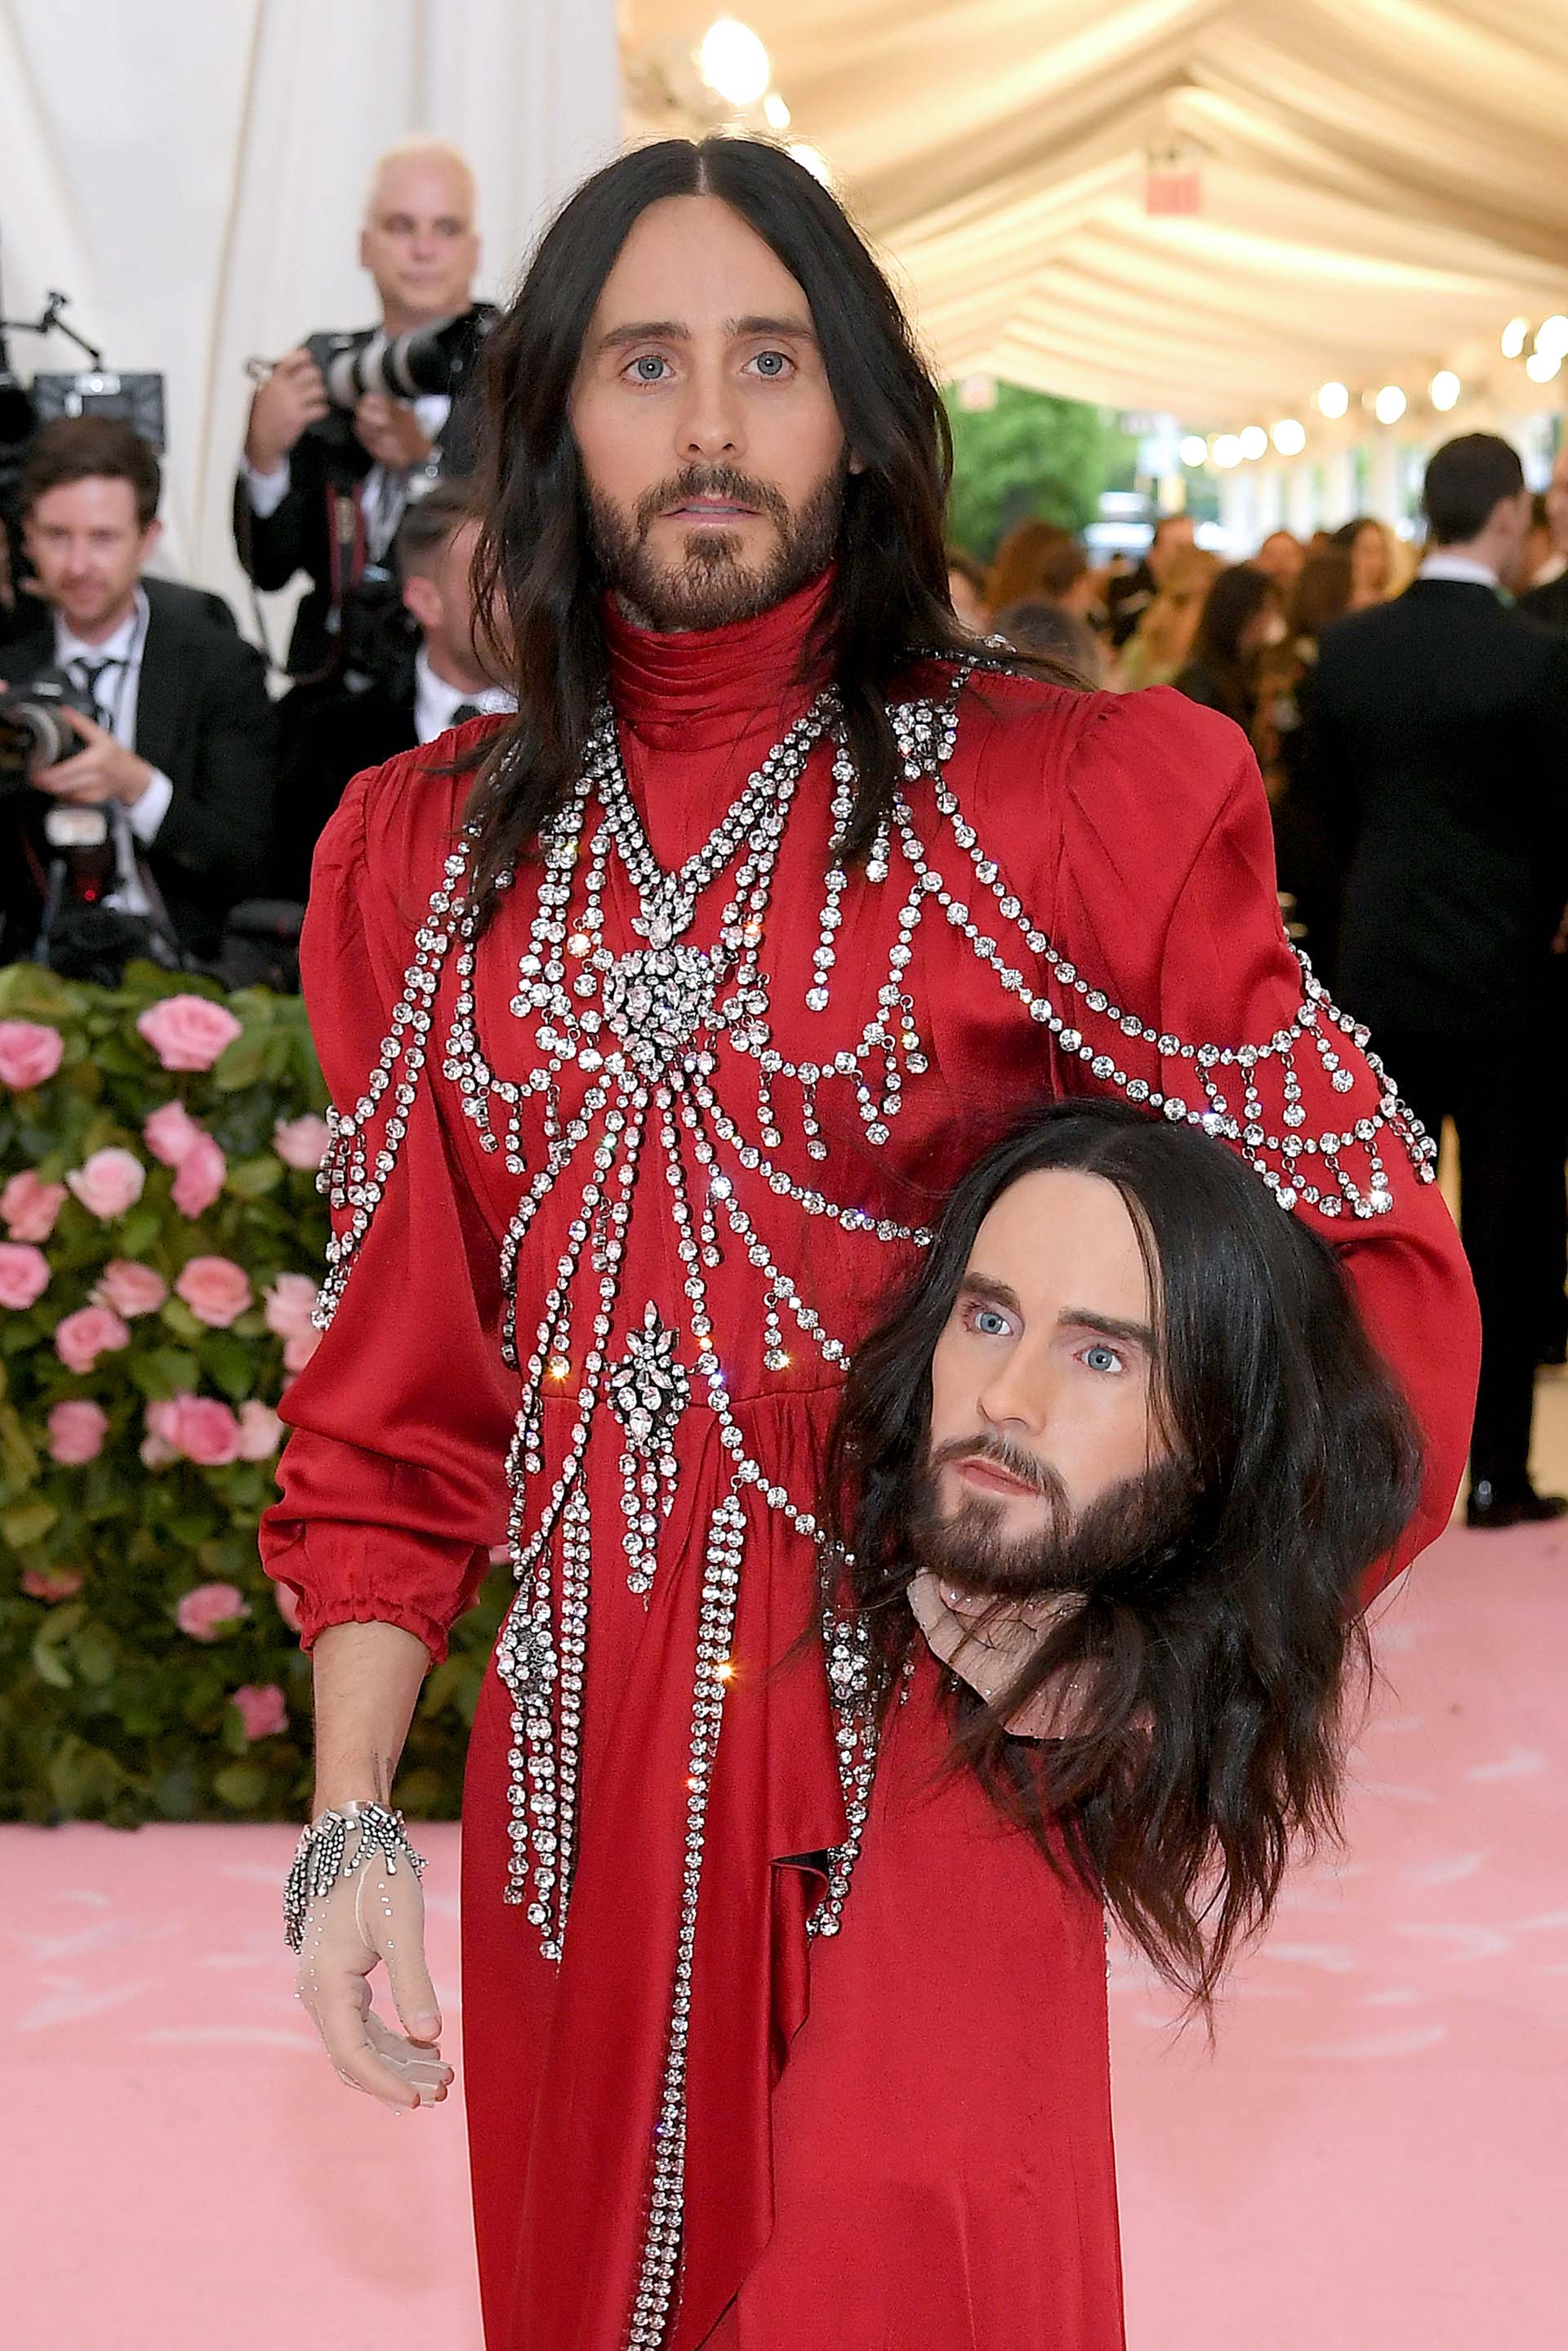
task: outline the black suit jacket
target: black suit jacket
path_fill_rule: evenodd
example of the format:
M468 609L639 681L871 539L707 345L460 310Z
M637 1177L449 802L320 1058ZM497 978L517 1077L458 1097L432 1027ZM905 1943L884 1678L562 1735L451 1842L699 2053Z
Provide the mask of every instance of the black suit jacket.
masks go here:
M338 666L340 632L330 624L340 596L364 561L362 545L356 546L353 516L339 518L336 503L339 495L353 496L374 463L356 436L350 415L337 408L304 432L289 456L289 488L270 517L256 515L243 473L235 482L233 515L235 541L240 562L257 590L282 590L302 570L311 582L298 607L289 649L287 668L296 678L325 683ZM435 441L442 471L460 475L475 463L476 431L471 382L460 391ZM491 305L477 304L470 314L476 322L476 344L496 312ZM368 343L375 329L358 331L355 342Z
M1517 610L1533 619L1560 629L1568 629L1568 572L1542 586L1530 590L1518 599Z
M1486 585L1419 579L1396 601L1343 619L1323 632L1312 697L1309 757L1312 789L1344 877L1336 989L1347 1009L1375 1025L1465 1036L1538 1019L1552 937L1568 899L1568 639L1509 608Z
M271 846L278 731L261 656L232 626L213 614L202 591L148 578L149 623L141 663L134 747L139 756L168 775L174 790L162 823L145 856L183 946L199 959L214 954L228 907L265 885ZM5 651L6 676L14 685L55 664L53 618L47 617ZM7 852L1 893L8 914L7 947L34 897L33 883L20 858ZM26 792L25 804L43 797Z

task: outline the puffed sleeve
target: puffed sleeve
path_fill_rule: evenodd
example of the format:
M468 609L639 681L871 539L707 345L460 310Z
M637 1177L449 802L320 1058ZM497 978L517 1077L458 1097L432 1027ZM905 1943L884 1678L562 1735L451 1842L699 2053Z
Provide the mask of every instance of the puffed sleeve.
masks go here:
M332 1623L387 1621L417 1635L439 1661L450 1625L474 1598L492 1545L505 1535L504 1461L512 1418L497 1339L500 1305L497 1243L461 1174L427 1071L406 1112L406 1134L329 1329L280 1407L292 1430L280 1466L281 1498L262 1521L262 1557L267 1572L298 1594L304 1646ZM446 793L438 778L419 773L416 754L355 778L322 837L316 861L302 947L305 992L314 1037L333 1102L350 1107L363 1094L413 951L413 935L449 843L441 834Z
M1260 773L1241 730L1166 688L1098 699L1065 766L1053 888L1055 945L1112 998L1163 1032L1157 1044L1114 1038L1123 1068L1201 1112L1207 1100L1197 1061L1166 1050L1176 1038L1192 1046L1263 1043L1293 1022L1303 1000L1301 967L1284 935L1277 898L1270 822ZM1398 1380L1423 1431L1427 1469L1420 1506L1396 1552L1373 1576L1368 1598L1446 1527L1468 1450L1479 1361L1479 1318L1468 1267L1437 1184L1421 1182L1402 1140L1386 1132L1380 1142L1393 1203L1383 1214L1359 1216L1312 1153L1296 1159L1297 1209L1336 1248L1372 1335ZM1382 1089L1354 1036L1331 1021L1319 1007L1322 1050L1306 1037L1290 1058L1300 1087L1300 1120L1290 1120L1281 1058L1258 1065L1264 1125L1277 1138L1343 1134L1376 1107ZM1063 1089L1091 1090L1092 1065L1057 1049L1057 1072ZM1333 1214L1303 1196L1314 1179ZM1092 1019L1083 1019L1085 1039L1098 1036ZM1362 1145L1347 1154L1367 1167Z

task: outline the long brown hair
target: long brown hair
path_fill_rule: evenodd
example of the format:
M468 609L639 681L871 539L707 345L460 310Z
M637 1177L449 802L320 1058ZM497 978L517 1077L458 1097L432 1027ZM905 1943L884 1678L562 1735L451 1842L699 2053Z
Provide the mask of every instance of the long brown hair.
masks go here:
M959 1182L912 1285L854 1358L828 1452L821 1514L849 1600L867 1624L891 1687L919 1637L905 1595L914 1565L904 1543L914 1483L929 1447L930 1365L985 1214L1019 1177L1042 1168L1077 1168L1116 1185L1134 1217L1157 1306L1155 1390L1162 1422L1192 1481L1193 1503L1176 1539L1159 1538L1103 1573L993 1704L956 1690L955 1760L975 1771L1002 1813L1103 1896L1124 1928L1163 1976L1207 2011L1234 1951L1269 1920L1293 1841L1312 1844L1337 1829L1346 1696L1368 1660L1357 1602L1364 1577L1407 1524L1419 1488L1420 1449L1411 1416L1365 1334L1333 1255L1221 1144L1118 1102L1089 1100L1040 1110ZM1084 1698L1073 1736L1031 1744L1009 1736L1007 1722L1054 1677L1078 1675Z
M648 205L674 195L710 193L725 201L767 244L804 288L845 437L862 467L847 479L833 585L802 666L828 652L860 783L845 841L850 856L863 854L891 803L902 770L884 703L894 676L921 648L960 661L978 650L956 622L948 601L943 523L952 448L939 389L915 346L894 294L846 214L816 179L779 147L746 138L659 141L621 156L578 188L544 236L514 301L489 336L484 354L484 455L476 502L483 519L475 573L479 625L507 659L518 712L478 753L467 815L479 825L476 883L482 915L492 910L497 880L512 870L575 783L607 670L599 605L605 586L587 528L585 482L568 413L580 353L601 291L629 232Z

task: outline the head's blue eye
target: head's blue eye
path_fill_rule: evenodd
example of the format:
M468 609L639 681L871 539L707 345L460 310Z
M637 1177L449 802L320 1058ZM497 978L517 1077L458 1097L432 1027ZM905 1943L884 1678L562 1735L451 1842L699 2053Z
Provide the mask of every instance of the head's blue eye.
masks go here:
M1005 1335L1008 1326L1006 1317L995 1310L977 1308L974 1316L974 1328L983 1335Z
M1083 1359L1087 1367L1098 1373L1116 1373L1122 1370L1122 1359L1113 1348L1099 1343L1085 1350Z
M786 355L776 351L767 351L758 355L756 363L759 371L769 375L775 375L780 372L787 360Z
M654 354L643 354L633 362L639 380L644 381L653 381L658 380L657 376L646 371L664 369L665 362L661 355Z

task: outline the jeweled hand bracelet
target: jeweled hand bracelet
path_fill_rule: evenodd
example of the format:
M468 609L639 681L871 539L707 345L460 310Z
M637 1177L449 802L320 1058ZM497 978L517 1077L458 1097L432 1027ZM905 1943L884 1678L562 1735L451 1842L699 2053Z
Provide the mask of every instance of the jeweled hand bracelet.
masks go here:
M308 1905L340 1880L353 1876L371 1855L381 1855L389 1875L395 1874L400 1858L406 1861L419 1878L427 1865L407 1837L402 1810L391 1810L376 1802L353 1801L339 1811L329 1810L303 1830L286 1881L283 1902L286 1940L290 1950L300 1950Z

